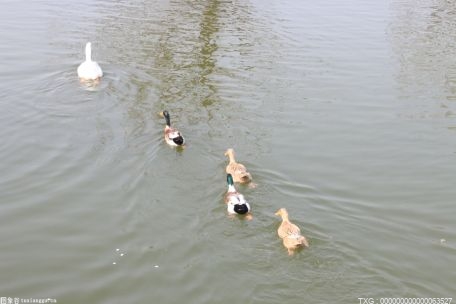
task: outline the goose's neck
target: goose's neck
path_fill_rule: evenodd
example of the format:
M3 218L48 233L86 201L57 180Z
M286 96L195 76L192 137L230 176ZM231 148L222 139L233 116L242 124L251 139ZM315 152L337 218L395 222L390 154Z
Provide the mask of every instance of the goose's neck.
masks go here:
M89 62L92 61L91 58L91 43L87 43L86 46L85 50L86 60L87 61Z

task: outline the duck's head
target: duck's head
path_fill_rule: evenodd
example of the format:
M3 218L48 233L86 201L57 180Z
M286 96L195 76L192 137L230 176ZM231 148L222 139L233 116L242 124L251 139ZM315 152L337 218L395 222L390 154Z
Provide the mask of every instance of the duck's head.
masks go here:
M227 174L227 182L228 186L232 186L234 185L233 178L231 174Z
M229 156L234 156L234 150L231 148L230 148L226 150L224 154L226 156L231 157Z
M288 216L288 213L286 209L284 208L280 208L275 214L275 215L283 217Z

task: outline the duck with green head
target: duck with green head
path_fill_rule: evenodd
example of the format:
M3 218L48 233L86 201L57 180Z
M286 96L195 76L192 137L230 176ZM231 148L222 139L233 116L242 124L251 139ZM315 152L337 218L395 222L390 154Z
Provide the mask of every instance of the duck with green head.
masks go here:
M167 144L171 146L184 146L185 144L185 140L181 133L176 129L171 127L170 116L168 112L169 111L164 110L164 111L160 113L163 118L164 116L166 123L164 130L164 137Z
M228 187L227 192L225 196L225 202L227 205L227 210L230 215L236 214L245 215L250 213L251 209L249 204L241 193L237 192L234 186L232 174L227 174L227 181Z

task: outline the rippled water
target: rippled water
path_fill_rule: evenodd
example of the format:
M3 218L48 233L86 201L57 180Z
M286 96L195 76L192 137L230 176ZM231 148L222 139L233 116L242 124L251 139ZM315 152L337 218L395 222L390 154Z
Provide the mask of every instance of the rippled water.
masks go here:
M359 303L359 297L455 297L456 225L454 221L456 189L456 112L455 2L435 0L347 1L162 1L128 0L60 1L0 1L0 101L0 159L0 297L51 298L63 303ZM224 150L233 147L258 184L257 188L239 187L253 207L253 221L227 218L223 198L226 188ZM276 233L279 222L273 212L285 206L310 242L310 248L289 258ZM94 58L106 73L99 87L80 85L76 73L87 40L92 42ZM182 130L189 144L182 152L164 145L162 134L164 122L156 113L167 108L175 125Z

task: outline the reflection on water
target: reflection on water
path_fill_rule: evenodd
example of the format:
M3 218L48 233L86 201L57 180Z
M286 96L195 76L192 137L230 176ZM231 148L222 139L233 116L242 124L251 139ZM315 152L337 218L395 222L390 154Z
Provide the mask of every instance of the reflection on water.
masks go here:
M397 74L400 91L404 99L409 100L418 98L427 99L427 105L413 112L412 116L431 118L441 117L456 118L456 108L454 104L456 97L456 63L454 57L456 26L453 21L456 13L456 3L451 1L398 1L392 3L391 8L394 18L389 28L393 49L398 60L400 69Z
M213 54L217 50L217 46L215 36L218 30L218 25L217 23L219 11L219 1L215 0L209 2L203 13L203 18L200 27L200 39L202 46L199 59L197 60L199 69L201 70L198 81L203 86L207 87L207 89L203 96L198 99L202 99L201 104L206 107L212 105L215 99L216 87L212 84L210 79L208 79L210 75L214 70L216 61Z
M204 106L210 106L216 98L216 88L211 82L209 78L215 67L216 63L214 56L217 46L215 38L218 28L219 1L210 1L206 3L182 3L176 2L167 19L176 21L168 24L168 31L160 37L157 55L156 67L165 73L162 77L162 84L160 98L164 103L172 103L178 100L193 100L197 103L191 108L198 107L198 103ZM195 31L189 31L188 28L199 29L199 33Z

